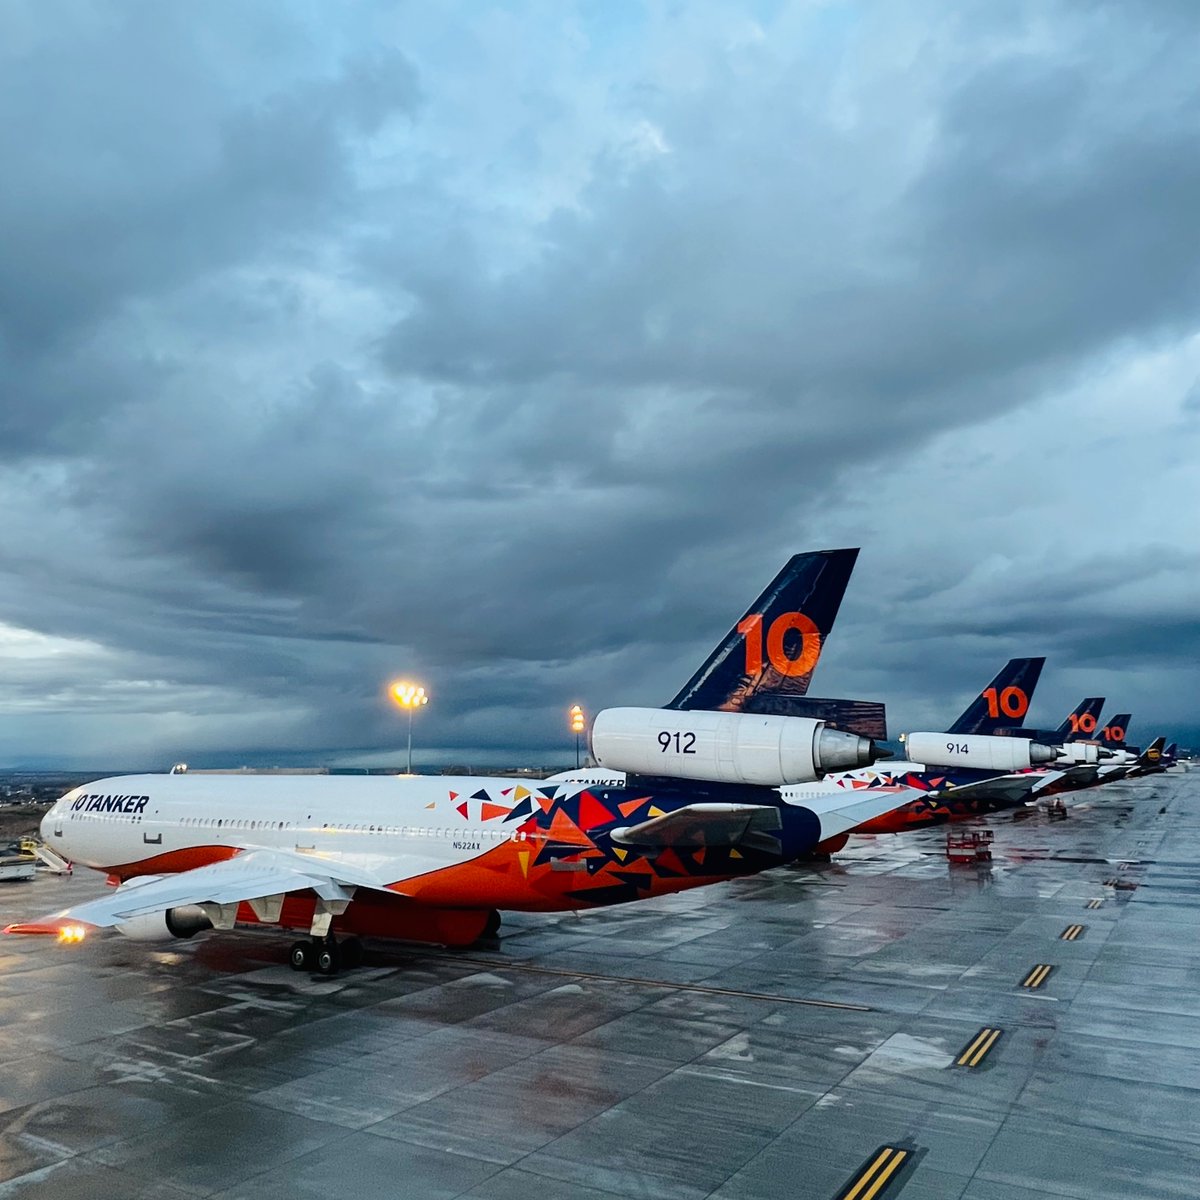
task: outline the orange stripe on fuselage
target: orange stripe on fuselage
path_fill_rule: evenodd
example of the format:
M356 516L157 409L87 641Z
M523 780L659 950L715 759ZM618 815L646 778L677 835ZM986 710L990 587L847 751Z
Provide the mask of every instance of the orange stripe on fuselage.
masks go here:
M151 874L170 874L206 866L227 860L242 852L243 847L223 845L202 845L175 850L119 865L99 868L122 882L135 877Z

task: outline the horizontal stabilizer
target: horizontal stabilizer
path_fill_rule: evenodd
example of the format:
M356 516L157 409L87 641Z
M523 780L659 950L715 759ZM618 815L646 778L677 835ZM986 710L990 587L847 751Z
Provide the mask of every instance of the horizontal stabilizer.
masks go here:
M833 699L760 692L747 700L744 711L757 714L801 717L825 721L828 727L878 741L887 741L886 707L883 703L857 700Z
M913 800L916 794L913 789L898 784L894 786L873 787L869 789L857 790L840 788L830 793L805 796L796 806L806 808L816 816L820 827L819 841L823 842L842 833L847 833L875 818L899 808Z
M1036 782L1033 790L1035 794L1050 786L1062 782L1068 785L1062 790L1074 790L1091 785L1100 777L1100 767L1092 764L1078 764L1060 772L1052 771L1040 776L1031 776Z
M773 806L727 803L696 803L634 825L615 829L611 833L612 840L621 845L662 849L678 846L739 846L779 853L780 847L777 834L781 827L780 811Z
M998 776L973 783L946 787L941 794L997 807L1013 807L1029 799L1042 787L1060 778L1064 773L1053 771L1041 774L1029 773L1019 773Z

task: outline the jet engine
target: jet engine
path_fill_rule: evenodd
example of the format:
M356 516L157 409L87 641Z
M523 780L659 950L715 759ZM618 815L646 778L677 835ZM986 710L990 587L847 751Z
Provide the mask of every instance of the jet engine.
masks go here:
M122 922L116 928L120 933L134 941L149 942L191 938L197 933L213 928L212 922L201 907L192 905L174 908L159 912L140 915Z
M599 767L635 775L662 776L703 781L773 787L813 781L832 771L847 770L870 765L878 757L871 739L829 728L823 720L729 712L640 708L615 708L601 711L594 720L591 736L591 751Z
M1057 761L1058 765L1077 765L1086 764L1093 765L1103 760L1109 760L1112 756L1112 752L1105 750L1094 743L1076 742L1069 742L1058 748L1060 752Z
M918 732L909 734L906 739L906 755L910 760L932 766L966 768L1007 772L1018 771L1053 762L1058 758L1059 748L1019 738L996 736Z
M1138 755L1123 749L1111 750L1105 761L1110 765L1129 765L1137 762Z

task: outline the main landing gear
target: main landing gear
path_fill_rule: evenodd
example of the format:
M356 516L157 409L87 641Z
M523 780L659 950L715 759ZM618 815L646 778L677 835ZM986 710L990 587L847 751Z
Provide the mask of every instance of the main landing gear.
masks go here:
M342 967L352 968L362 964L362 944L358 938L351 936L339 941L331 934L325 937L316 937L295 942L289 951L289 964L294 971L314 972L326 976L336 975Z

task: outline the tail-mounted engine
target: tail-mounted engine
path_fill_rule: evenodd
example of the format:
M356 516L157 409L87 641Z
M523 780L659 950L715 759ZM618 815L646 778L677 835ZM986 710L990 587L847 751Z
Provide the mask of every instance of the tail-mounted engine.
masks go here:
M702 781L772 787L813 781L832 771L848 770L870 765L878 756L871 739L829 728L824 721L806 718L709 711L635 708L613 708L598 713L591 732L591 751L599 767L632 775L661 776Z
M905 740L907 757L912 761L932 766L969 768L1002 772L1019 771L1054 762L1059 756L1059 748L1019 738L983 735L962 735L921 732L908 734Z
M1103 760L1106 761L1112 758L1112 752L1100 747L1096 743L1082 742L1068 742L1057 748L1060 753L1056 761L1060 765L1093 765Z

